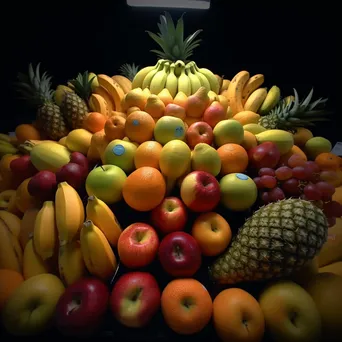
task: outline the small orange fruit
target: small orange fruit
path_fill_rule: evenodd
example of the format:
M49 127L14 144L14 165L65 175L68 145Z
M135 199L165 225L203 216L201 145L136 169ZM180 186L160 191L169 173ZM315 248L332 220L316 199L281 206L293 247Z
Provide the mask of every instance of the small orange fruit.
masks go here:
M104 131L107 138L110 141L117 139L123 139L125 136L125 127L126 119L120 116L114 116L107 119L104 126Z
M0 313L7 300L16 289L24 280L23 275L18 272L13 270L7 269L0 269Z
M220 146L217 150L221 160L221 174L224 175L231 173L240 173L245 171L248 165L248 155L245 149L241 146L237 144L231 143Z
M149 211L153 209L159 205L162 201L165 196L166 190L166 185L165 180L163 176L160 171L152 167L144 166L132 172L127 178L124 184L123 189L123 197L126 203L132 208L139 211Z
M146 112L142 111L136 111L127 116L125 128L125 134L131 141L139 143L139 144L152 139L155 125L155 122L151 115Z
M303 127L300 127L296 128L296 132L293 135L294 140L294 144L300 147L304 147L306 143L309 139L313 138L313 133L308 129Z
M212 314L212 300L206 288L198 281L194 279L186 278L188 279L176 279L169 282L162 292L161 301L161 307L163 316L166 323L172 330L179 334L186 335L194 334L201 331L210 321Z
M104 129L107 117L102 114L98 112L90 112L85 118L83 121L83 128L91 132L91 133L95 133Z
M315 163L319 166L321 170L338 170L340 166L340 158L334 154L330 152L326 152L324 153L320 153L315 159Z
M27 140L41 140L41 135L39 131L36 127L31 124L21 124L16 127L15 132L17 139L19 144L23 143Z
M155 141L146 141L139 145L135 153L134 157L134 161L136 169L137 169L144 166L149 166L155 168L159 170L159 164L160 154L162 149L162 145L159 142Z
M244 149L248 151L250 149L256 146L257 146L257 142L256 138L254 134L250 132L245 130L244 133L244 139L241 145Z

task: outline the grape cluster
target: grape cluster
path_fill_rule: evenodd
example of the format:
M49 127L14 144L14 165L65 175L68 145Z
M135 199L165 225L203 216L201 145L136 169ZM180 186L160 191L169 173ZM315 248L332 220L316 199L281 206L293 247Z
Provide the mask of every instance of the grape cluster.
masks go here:
M328 220L329 226L333 226L336 222L336 218L342 217L342 205L331 199L335 191L335 187L330 183L321 179L321 171L318 165L313 161L306 161L300 155L294 154L289 159L286 165L280 166L274 169L265 167L258 170L258 175L253 178L256 185L259 190L260 198L264 204L281 200L291 197L295 197L304 199L314 201L316 205L322 209Z

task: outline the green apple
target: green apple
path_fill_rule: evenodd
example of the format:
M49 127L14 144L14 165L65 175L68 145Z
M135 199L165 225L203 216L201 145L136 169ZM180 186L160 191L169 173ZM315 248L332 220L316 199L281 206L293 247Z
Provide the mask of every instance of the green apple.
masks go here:
M270 284L264 289L259 298L259 303L265 318L266 328L270 333L272 341L281 342L316 342L321 341L321 320L319 312L312 297L299 285L291 281L281 280Z
M108 164L115 165L119 167L124 171L128 173L132 172L135 168L134 161L134 156L137 149L137 145L129 141L119 139L115 139L108 144L105 150L104 155L104 164Z
M220 173L221 167L221 160L219 155L216 149L206 143L198 143L195 147L191 154L191 166L193 171L204 171L210 173L216 177Z
M244 138L244 130L242 125L236 120L230 119L226 119L228 120L223 120L218 123L217 124L214 128L213 131L214 136L214 140L216 147L219 147L225 144L230 143L240 144L243 142Z
M88 175L85 183L86 189L88 196L95 196L103 201L108 204L112 204L117 202L122 199L122 189L127 177L125 173L120 167L113 165L103 165L97 167L90 171Z
M154 137L156 141L163 145L172 140L184 140L186 131L184 123L181 119L176 117L170 116L162 116L157 122L154 129Z
M7 301L3 309L1 318L4 327L10 335L24 336L37 335L50 328L52 324L56 306L59 299L64 292L65 288L62 282L57 276L50 274L39 274L28 279L19 285Z

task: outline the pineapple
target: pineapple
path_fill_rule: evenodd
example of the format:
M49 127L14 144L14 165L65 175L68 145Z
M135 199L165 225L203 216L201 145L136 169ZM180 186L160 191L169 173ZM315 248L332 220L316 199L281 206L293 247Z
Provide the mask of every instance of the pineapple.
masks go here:
M256 211L245 223L233 239L232 243L225 252L214 261L210 268L209 272L213 280L223 284L232 284L244 281L254 281L286 276L299 269L317 254L327 239L328 225L326 218L323 212L311 202L299 199L286 199L269 204Z
M28 75L19 73L18 78L18 82L16 83L17 91L21 94L21 98L25 100L37 110L37 122L51 140L58 140L67 135L69 131L67 127L67 123L62 114L59 106L54 103L54 92L51 88L51 77L45 72L40 76L40 64L37 64L35 71L31 63L29 64Z
M289 97L282 100L275 108L271 110L269 114L260 118L259 124L267 129L280 129L292 131L297 127L313 126L314 122L325 121L329 120L325 117L328 113L323 109L318 109L320 105L324 105L327 100L321 98L311 103L313 92L313 88L306 98L301 102L299 102L299 98L296 89L294 89L294 99L292 102Z
M64 96L61 104L61 108L64 116L67 122L71 129L83 128L83 121L89 111L87 103L92 91L91 85L95 77L89 79L89 72L82 73L84 74L79 73L76 79L69 81L73 88L75 92L64 92Z
M120 73L131 81L133 81L134 78L136 74L137 74L139 70L139 66L136 66L134 63L130 65L131 64L125 63L119 69Z

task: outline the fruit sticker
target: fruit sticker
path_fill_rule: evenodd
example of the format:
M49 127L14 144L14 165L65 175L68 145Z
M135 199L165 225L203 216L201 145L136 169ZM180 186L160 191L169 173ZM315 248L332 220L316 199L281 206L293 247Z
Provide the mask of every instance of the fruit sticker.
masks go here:
M133 120L132 124L135 126L138 126L139 125L139 121L137 120Z
M237 176L236 177L241 180L248 180L249 178L249 177L243 174L239 173L235 175Z
M113 151L113 152L115 155L120 156L124 154L125 150L124 146L119 144L119 145L114 146Z
M175 137L178 138L183 136L184 132L184 128L180 126L179 126L175 128Z

